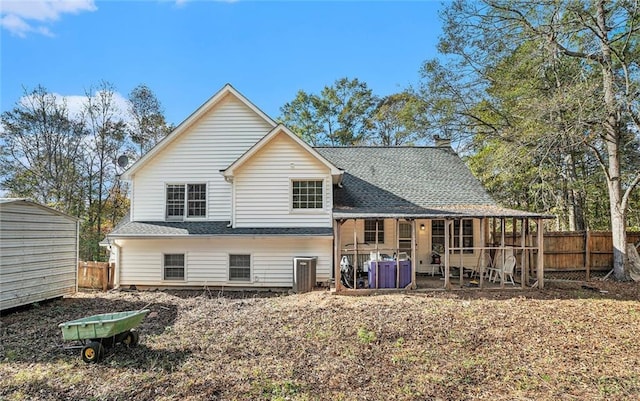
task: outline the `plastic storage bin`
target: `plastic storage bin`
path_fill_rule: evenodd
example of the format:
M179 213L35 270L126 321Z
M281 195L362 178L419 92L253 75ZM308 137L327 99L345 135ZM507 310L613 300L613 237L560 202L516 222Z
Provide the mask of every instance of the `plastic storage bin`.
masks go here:
M379 275L377 288L403 288L411 283L411 260L399 261L400 267L400 281L399 286L396 286L397 270L396 271L397 261L370 261L370 268L368 272L369 288L376 288L376 269Z

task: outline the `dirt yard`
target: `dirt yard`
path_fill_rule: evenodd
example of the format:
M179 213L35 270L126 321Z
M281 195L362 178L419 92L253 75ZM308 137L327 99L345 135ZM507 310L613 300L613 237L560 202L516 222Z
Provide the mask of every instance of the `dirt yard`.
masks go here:
M133 292L85 293L8 314L0 318L0 400L478 400L636 400L640 398L640 289L637 284L594 283L550 283L545 291L465 291L349 297L333 295L326 291L299 295L198 292ZM138 309L150 303L151 312L139 327L141 338L139 346L130 349L120 344L108 351L105 360L98 364L84 364L77 350L64 349L59 323L99 313Z

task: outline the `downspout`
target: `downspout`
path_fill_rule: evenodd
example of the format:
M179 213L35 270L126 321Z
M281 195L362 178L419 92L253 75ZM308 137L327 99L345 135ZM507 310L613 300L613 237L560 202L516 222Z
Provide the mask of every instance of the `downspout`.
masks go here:
M116 250L115 266L114 273L114 289L116 289L120 287L120 279L121 257L121 247L114 241L112 245Z

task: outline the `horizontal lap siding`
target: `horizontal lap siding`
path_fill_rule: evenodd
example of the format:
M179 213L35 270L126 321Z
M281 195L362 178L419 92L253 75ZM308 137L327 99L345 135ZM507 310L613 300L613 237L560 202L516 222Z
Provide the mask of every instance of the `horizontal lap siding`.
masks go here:
M77 256L77 242L76 221L70 217L64 216L27 202L18 201L0 204L0 309L10 308L72 293L75 292Z
M137 240L120 241L122 246L120 281L120 285L175 286L229 286L252 287L288 287L292 285L293 270L292 265L294 256L318 256L317 281L327 281L331 278L332 255L332 238L312 239L286 237L288 238L229 238L207 239ZM162 261L164 253L186 253L186 281L162 281ZM252 259L251 282L228 282L228 254L250 254Z
M235 191L235 227L331 227L332 189L330 170L285 134L280 134L274 138L240 168L234 179ZM324 206L322 210L310 212L306 211L300 212L291 209L291 179L324 179L324 191L323 196Z
M232 96L227 96L208 114L194 124L188 131L183 133L176 141L161 152L137 173L134 178L133 193L132 219L139 221L156 221L165 219L165 183L208 183L208 219L213 220L229 220L231 212L231 185L225 181L220 172L243 154L260 139L270 131L272 127L252 110Z

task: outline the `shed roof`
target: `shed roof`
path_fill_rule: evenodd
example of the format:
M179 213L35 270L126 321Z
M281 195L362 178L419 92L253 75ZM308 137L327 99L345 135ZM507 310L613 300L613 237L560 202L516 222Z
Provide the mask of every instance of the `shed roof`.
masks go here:
M54 214L65 217L69 219L78 222L79 218L70 215L59 211L50 207L39 203L27 198L0 198L0 205L13 203L26 205L39 208L48 212Z

